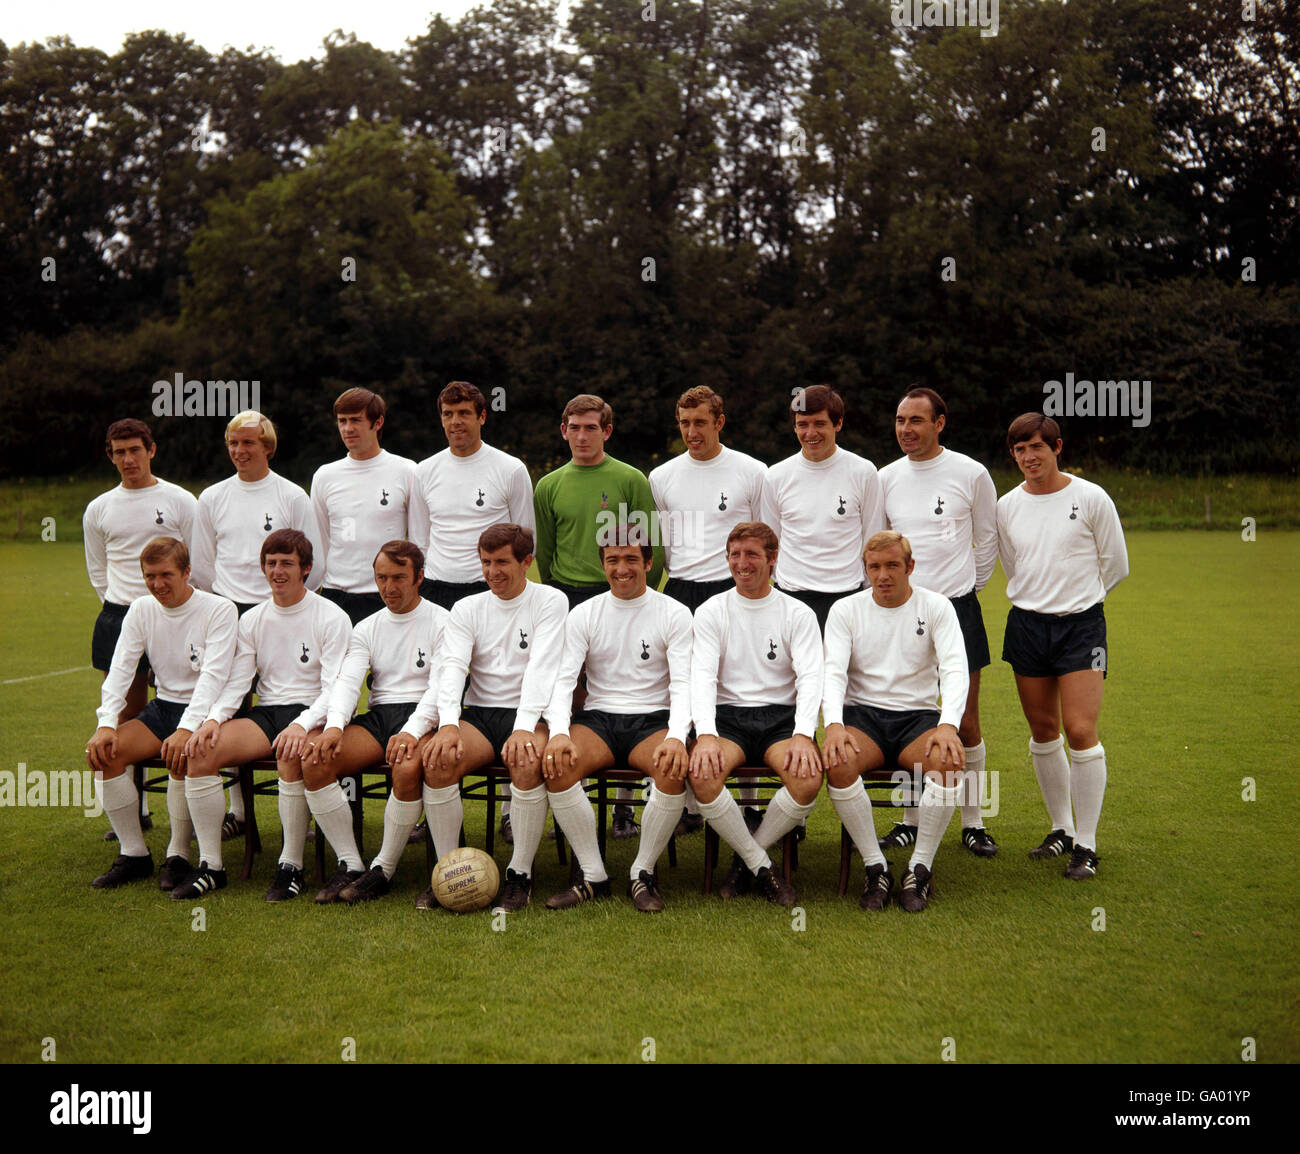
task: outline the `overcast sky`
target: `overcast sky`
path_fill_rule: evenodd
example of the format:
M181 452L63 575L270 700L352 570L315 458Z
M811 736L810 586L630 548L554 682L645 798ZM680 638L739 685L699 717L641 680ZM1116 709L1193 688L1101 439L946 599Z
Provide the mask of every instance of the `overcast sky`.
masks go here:
M183 34L216 55L226 46L269 48L286 64L320 54L322 39L338 27L386 51L401 48L406 40L424 32L433 13L440 13L450 22L487 0L377 0L365 4L352 0L310 0L306 5L286 4L276 0L226 0L219 4L178 3L168 0L7 0L0 22L0 39L10 46L66 34L79 46L96 47L111 55L119 50L127 33L154 29Z

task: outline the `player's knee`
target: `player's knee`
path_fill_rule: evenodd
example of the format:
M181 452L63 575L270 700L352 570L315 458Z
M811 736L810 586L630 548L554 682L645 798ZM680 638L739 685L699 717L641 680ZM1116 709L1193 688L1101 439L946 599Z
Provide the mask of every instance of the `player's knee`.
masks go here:
M1080 750L1089 749L1098 744L1098 733L1096 724L1091 722L1066 722L1065 730L1068 746L1074 750Z
M510 769L510 775L512 784L521 790L532 790L542 783L541 760L533 760L520 767Z
M795 802L800 805L808 805L814 801L821 787L821 775L813 778L805 779L797 779L792 783L787 785L787 791Z
M707 804L715 800L721 793L723 786L722 780L714 778L702 778L697 780L692 778L691 785L698 803Z
M422 773L422 766L418 759L408 758L391 767L393 794L401 801L417 800L419 795Z
M828 767L825 775L828 786L838 789L849 788L860 775L850 764L839 764L833 767Z
M313 791L319 790L329 784L335 777L335 771L325 763L310 764L305 761L302 765L302 778L307 789Z

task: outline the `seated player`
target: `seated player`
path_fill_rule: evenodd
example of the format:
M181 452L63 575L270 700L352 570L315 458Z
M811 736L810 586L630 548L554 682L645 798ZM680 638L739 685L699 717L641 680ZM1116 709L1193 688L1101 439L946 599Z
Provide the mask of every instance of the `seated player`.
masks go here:
M338 856L338 868L333 878L316 894L316 903L367 901L387 893L401 853L421 813L421 754L429 726L416 735L409 721L427 687L436 684L447 611L420 597L424 558L421 549L406 540L384 542L373 562L374 579L386 607L355 625L340 672L330 693L324 730L309 733L302 765L307 801L314 818ZM385 809L384 841L369 871L363 871L354 835L349 804L338 779L381 763L388 757L394 784ZM350 721L369 671L369 711Z
M920 765L925 775L915 845L900 894L900 903L907 912L923 911L932 892L932 861L960 796L965 758L959 731L969 685L965 647L958 615L947 597L909 583L914 564L908 539L896 531L880 531L867 540L863 560L870 589L836 602L829 611L825 636L824 757L829 797L866 863L866 883L860 904L864 910L884 910L894 881L877 841L862 773L895 764L910 774ZM943 696L941 712L935 688Z
M548 909L569 908L595 897L609 896L611 888L599 850L595 815L582 787L582 777L612 765L628 766L653 778L653 790L642 816L639 849L631 868L628 892L640 912L659 912L665 907L656 885L656 863L683 812L690 708L691 613L684 605L647 587L647 576L653 564L653 549L641 528L620 525L597 547L610 592L581 603L567 615L563 656L547 713L551 733L543 769L554 815L576 855L583 874L578 883L547 900ZM588 691L583 708L570 718L574 693L585 664Z
M532 531L508 522L487 528L479 538L480 565L489 590L457 601L445 626L442 667L436 695L431 685L413 721L435 713L442 725L423 751L425 815L439 860L457 846L463 819L459 783L466 774L499 761L511 775L513 853L494 908L511 912L523 909L531 899L533 863L545 823L548 793L542 783L541 761L549 731L542 720L561 655L567 600L562 592L527 580L534 544ZM417 909L433 909L437 904L430 887L417 899Z
M272 598L257 605L239 619L237 651L229 680L201 727L190 739L186 751L196 775L212 775L222 766L236 766L275 755L278 774L278 805L283 831L283 848L266 901L279 902L295 898L303 887L302 857L310 815L302 778L301 758L308 732L323 723L328 698L347 648L351 625L344 610L309 590L305 583L313 565L311 541L299 530L283 529L270 533L261 544L260 561ZM239 706L257 676L257 705L244 709Z
M770 902L790 908L798 899L793 887L776 874L766 851L810 813L822 781L822 765L814 739L822 693L823 659L820 633L814 610L770 585L778 554L777 535L762 521L738 524L727 537L727 560L736 587L706 601L695 614L692 665L692 710L698 738L690 756L690 778L703 815L735 852L732 867L718 893L725 900L747 891L752 882ZM784 782L769 804L761 824L752 836L724 781L738 766L767 764Z
M95 888L113 888L153 873L153 860L143 840L136 787L127 769L141 760L161 754L168 764L167 804L172 832L158 883L176 897L195 897L227 883L221 864L221 826L225 808L220 780L203 777L185 757L185 745L227 682L235 652L236 610L229 600L190 587L190 555L184 543L170 536L150 540L139 557L148 595L133 601L124 616L108 675L103 684L98 728L86 747L87 763L101 777L100 795L122 851L109 870L92 881ZM157 694L134 719L117 724L140 659L146 654L155 673ZM201 859L197 872L191 870L188 855L192 831L198 832Z

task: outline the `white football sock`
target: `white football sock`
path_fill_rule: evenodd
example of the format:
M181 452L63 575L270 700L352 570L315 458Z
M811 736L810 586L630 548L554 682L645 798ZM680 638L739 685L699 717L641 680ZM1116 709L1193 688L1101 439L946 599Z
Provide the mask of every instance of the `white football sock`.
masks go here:
M642 870L654 874L657 861L671 838L685 805L685 793L669 794L652 785L650 797L643 808L638 852L631 866L630 876L634 881Z
M118 839L121 854L130 857L142 857L150 855L145 843L139 815L139 797L129 769L113 779L105 780L97 776L103 808Z
M187 777L184 784L186 802L198 842L200 861L206 861L211 869L223 869L221 829L226 810L221 778L216 775L196 777Z
M966 767L961 778L963 788L961 801L962 811L962 828L984 828L981 812L981 803L984 791L985 775L986 746L982 739L975 747L964 747Z
M838 817L848 832L866 865L887 865L886 859L880 850L872 816L872 805L862 780L858 778L850 786L839 788L828 785L828 794Z
M423 810L422 799L403 801L390 793L385 807L383 840L379 854L373 859L371 866L381 868L386 878L391 879L395 874L399 858Z
M607 880L608 876L600 855L595 813L592 804L588 801L580 781L566 790L550 793L549 802L556 821L568 840L581 868L584 880L590 884Z
M245 811L243 798L237 780L229 790L229 812L238 820L245 821Z
M544 831L548 806L547 790L544 783L526 791L511 783L512 813L513 852L508 868L520 874L532 876L535 856Z
M279 863L302 869L304 848L310 817L310 811L305 796L305 786L301 780L290 782L278 780L278 807L283 833L283 847Z
M185 779L178 779L168 776L166 795L166 806L169 817L170 837L165 856L169 858L177 856L189 860L189 845L194 833L186 798Z
M463 819L463 805L458 784L434 788L426 783L423 787L423 798L427 825L433 840L436 860L440 860L458 846Z
M926 782L920 805L917 838L909 864L909 869L914 869L917 864L922 864L932 870L934 856L951 819L962 792L962 785L944 786L931 780Z
M1048 811L1053 830L1060 829L1072 838L1075 832L1070 803L1070 771L1064 745L1064 739L1058 735L1052 742L1042 743L1031 740L1029 746L1037 779Z
M755 842L764 849L768 849L803 821L814 807L815 802L804 805L795 802L786 787L782 786L769 801L762 823L754 835Z
M1104 746L1098 744L1087 750L1069 750L1070 768L1070 792L1077 821L1075 843L1095 852L1097 848L1097 832L1107 779L1107 772Z
M364 867L355 839L351 809L339 782L334 781L317 790L306 790L305 795L311 813L341 863L351 872L363 871Z
M725 788L712 802L700 803L700 813L712 825L719 835L742 859L749 870L756 873L763 868L771 868L772 863L765 850L757 843L749 832L740 809L731 793Z

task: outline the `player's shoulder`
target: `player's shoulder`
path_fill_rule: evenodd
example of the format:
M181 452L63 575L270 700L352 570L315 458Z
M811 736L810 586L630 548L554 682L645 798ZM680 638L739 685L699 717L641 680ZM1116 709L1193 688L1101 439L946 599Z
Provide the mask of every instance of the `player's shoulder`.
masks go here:
M266 478L272 482L271 487L293 500L303 497L307 497L306 491L302 486L286 477L272 470Z
M827 618L828 629L832 622L851 619L856 616L867 611L873 603L872 592L869 587L845 597L840 598L830 605Z
M693 615L694 623L698 626L701 622L713 624L721 620L729 611L730 599L736 595L734 587L723 591L708 598L698 605Z
M414 612L418 614L424 623L436 626L444 624L450 618L450 611L426 598L421 598Z
M381 451L379 459L389 468L399 472L413 473L417 467L417 462L413 459L399 454L393 453L386 449Z
M318 622L335 625L341 622L345 625L349 634L352 630L351 620L347 613L336 603L314 591L308 589L305 595L310 601L311 611Z
M160 477L155 477L159 490L159 497L165 496L171 499L179 501L184 504L194 505L197 501L196 496L183 486Z
M611 475L616 476L627 482L647 481L646 475L638 468L630 463L607 454L604 463Z
M804 602L774 587L769 595L779 597L784 620L791 626L811 627L820 633L816 616L814 610Z
M538 607L560 610L561 615L565 616L569 613L567 596L558 589L548 585L529 581L526 591ZM490 592L486 596L493 596ZM590 600L598 600L597 597Z
M122 486L120 484L94 497L87 505L83 517L83 521L88 518L92 520L103 515Z
M238 484L238 477L236 473L208 485L199 493L197 500L200 505L211 504L225 495L235 491Z
M655 611L671 621L679 622L684 619L688 624L692 615L686 605L674 598L657 590L647 588L648 606L653 607Z
M1081 494L1087 500L1104 502L1113 504L1113 500L1102 486L1081 476L1070 474L1071 480L1067 488L1072 490L1077 494Z
M955 616L955 611L949 598L927 587L919 585L913 585L912 590L917 599L918 604L931 614L947 612L951 613Z
M223 596L207 591L195 588L192 594L191 599L197 608L220 617L237 617L238 612L234 602Z
M780 480L796 474L802 469L805 459L800 451L786 457L766 468L767 477Z
M865 456L842 446L837 446L831 461L832 467L844 470L855 475L876 475L879 471L873 462Z
M423 478L436 471L445 460L451 457L450 448L444 448L420 460L415 466L415 472L418 477Z

